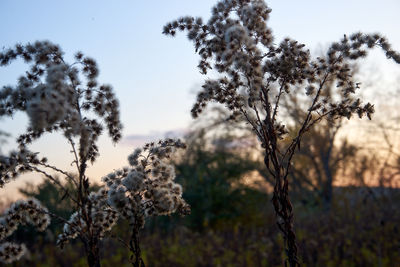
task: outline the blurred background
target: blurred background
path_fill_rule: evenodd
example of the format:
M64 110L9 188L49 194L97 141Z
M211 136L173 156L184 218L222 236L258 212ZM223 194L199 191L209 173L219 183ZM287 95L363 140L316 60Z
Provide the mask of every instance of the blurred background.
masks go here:
M226 121L226 112L221 106L212 106L197 120L190 119L190 109L204 78L197 72L197 57L183 35L173 39L161 35L163 24L182 15L192 15L207 18L215 1L70 1L56 4L52 1L6 1L0 1L0 47L4 49L15 44L47 39L60 45L69 60L77 50L97 59L100 70L100 81L112 85L120 102L125 138L115 146L105 137L99 140L100 159L88 170L92 181L99 184L102 176L127 164L126 157L135 148L147 142L165 137L178 137L185 140L189 148L174 158L178 182L183 185L185 198L192 208L191 215L184 217L165 217L149 220L142 234L143 257L148 266L281 266L284 258L283 240L275 223L275 217L270 199L273 182L264 168L261 149L247 125ZM357 65L355 74L362 83L359 95L374 104L376 112L371 121L358 119L338 121L334 124L322 123L308 132L294 161L291 176L291 195L295 210L295 225L301 261L307 266L398 266L400 259L400 151L399 70L378 51ZM272 9L270 24L277 42L287 36L306 44L315 56L322 54L329 43L355 31L380 32L387 37L395 50L400 51L400 36L398 32L399 1L338 1L330 2L314 1L286 3L274 0L267 2ZM25 242L30 251L29 257L11 266L87 266L79 241L61 250L53 245L64 224L54 221L46 233L38 233L28 227L23 227L12 237L21 242ZM36 175L24 175L0 189L0 211L5 210L14 199L34 196L58 215L68 219L71 205L54 186ZM47 135L29 148L48 158L52 164L68 170L72 161L67 144L60 135ZM12 118L0 120L0 155L15 148L14 138L27 127L28 121L23 113ZM295 132L303 115L302 107L307 104L303 99L304 89L300 89L286 100L280 111L291 122L289 131ZM105 239L103 245L104 266L129 266L127 251L113 239ZM15 84L18 77L27 70L22 61L0 69L1 86ZM128 226L121 225L113 231L122 235Z

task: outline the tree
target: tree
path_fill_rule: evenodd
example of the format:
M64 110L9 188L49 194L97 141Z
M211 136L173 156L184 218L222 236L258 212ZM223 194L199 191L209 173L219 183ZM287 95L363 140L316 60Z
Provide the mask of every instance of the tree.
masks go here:
M325 209L329 209L331 204L333 193L333 183L337 180L337 176L340 175L340 171L345 169L350 164L346 164L346 160L350 160L356 157L358 148L354 145L345 140L338 144L337 136L340 129L341 125L331 125L328 123L322 123L321 127L316 127L307 134L302 141L302 146L293 158L293 163L290 175L293 187L298 187L298 190L307 189L315 193L317 198L321 199Z
M374 133L365 141L362 152L362 159L360 163L360 173L367 172L370 177L374 177L380 187L398 187L400 175L400 147L398 142L399 138L400 128L398 127L400 120L400 113L397 111L398 101L400 94L397 84L389 84L389 87L397 90L389 92L376 96L378 103L379 111L374 117L374 122L367 126L367 132ZM367 181L364 176L358 175L358 180L361 185L365 185ZM370 167L374 165L374 169Z
M182 189L172 181L175 177L174 168L167 160L176 149L186 147L178 140L169 139L155 143L149 143L142 149L137 149L129 158L130 165L103 178L106 184L94 192L86 172L88 165L96 160L99 154L96 142L105 127L113 143L120 141L122 125L119 118L119 104L110 85L98 85L97 78L99 70L95 61L79 52L75 55L75 63L69 64L64 59L64 54L60 47L47 41L37 42L32 44L22 45L18 44L0 54L0 66L6 66L18 58L22 58L30 67L26 74L20 77L16 86L4 86L0 91L0 116L11 116L18 111L26 112L29 119L29 126L24 134L17 137L18 148L8 155L0 156L0 187L23 173L32 172L42 175L56 186L62 193L62 199L67 198L73 203L74 213L67 219L53 213L43 206L35 199L21 200L14 203L0 220L0 260L8 263L21 257L26 246L4 241L17 229L19 224L31 223L40 230L44 230L50 223L50 216L65 222L64 229L57 242L61 247L71 239L79 238L83 243L89 266L100 266L100 242L117 222L119 218L126 219L130 222L132 234L127 246L133 253L132 266L145 266L140 255L138 233L147 216L169 214L174 212L187 213L189 208L182 198ZM30 151L27 146L47 133L61 132L70 145L76 173L68 172L50 164L45 157L39 158L38 153ZM65 179L66 183L57 178Z
M347 139L338 140L338 134L345 124L344 117L333 120L328 120L322 121L309 130L304 136L302 140L302 145L294 156L291 171L289 175L292 180L292 187L298 194L302 194L303 190L314 192L316 197L322 200L325 208L329 210L333 192L333 185L341 171L343 172L350 164L351 159L356 157L359 148L357 144L351 144ZM301 91L297 91L298 95L292 94L284 96L283 102L281 106L281 110L292 123L287 127L289 134L295 135L304 119L307 115L304 106L310 106L309 99L302 100ZM324 90L324 96L340 98L341 96L334 95L334 81Z
M363 104L354 95L360 84L351 76L352 70L350 63L367 55L368 50L377 47L382 48L388 58L400 64L400 54L392 50L386 39L378 34L367 34L357 33L344 37L330 46L325 56L313 59L305 46L287 37L277 45L273 43L273 34L267 23L271 9L261 0L221 0L213 7L210 19L205 24L201 18L183 17L165 25L162 33L173 36L180 30L188 31L188 39L194 43L195 50L201 57L198 67L204 76L212 68L219 78L207 78L192 110L193 117L197 117L209 102L216 102L224 105L231 110L232 117L249 123L265 152L264 163L275 182L272 201L277 217L277 224L284 237L289 266L298 266L296 239L293 228L293 210L289 197L289 175L293 157L297 148L301 147L302 137L311 127L325 119L333 121L343 117L350 118L353 114L370 116L375 111L371 103ZM278 113L283 94L291 94L300 87L304 88L306 94L311 100L310 106L305 109L306 115L295 135L288 142L285 138L287 132L283 117ZM336 89L343 97L338 100L325 96L324 92L332 80L336 81ZM287 142L287 146L282 146L283 142Z
M212 138L207 138L205 134L207 128L194 129L196 130L187 135L186 141L188 148L182 156L178 158L175 164L177 172L177 179L185 189L183 195L186 201L190 204L192 212L185 220L188 221L189 227L199 231L207 230L208 228L217 229L222 226L232 226L242 223L250 223L254 222L259 214L260 207L255 205L249 207L249 203L255 203L260 199L265 199L266 194L249 187L243 183L243 178L256 169L258 162L252 158L248 151L242 151L238 154L238 150L242 150L239 143L235 145L236 140L224 134L220 136Z

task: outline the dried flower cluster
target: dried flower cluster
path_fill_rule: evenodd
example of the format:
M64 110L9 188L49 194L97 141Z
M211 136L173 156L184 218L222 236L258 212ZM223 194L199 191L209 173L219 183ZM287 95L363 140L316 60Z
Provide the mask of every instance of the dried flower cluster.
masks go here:
M30 122L30 126L25 133L18 138L18 142L21 148L38 138L45 132L61 131L67 138L80 137L81 147L80 156L93 161L98 154L95 143L103 128L101 121L89 118L89 111L104 121L110 135L114 142L118 141L121 137L121 124L119 120L119 105L110 85L98 85L97 78L99 71L95 61L79 52L75 56L76 62L69 64L64 61L63 53L60 47L47 41L37 42L33 44L19 45L0 53L0 66L6 66L18 58L22 58L30 67L26 74L20 77L16 86L4 86L0 91L0 116L11 116L17 111L23 111L27 113Z
M130 221L131 224L138 224L140 228L144 225L145 218L150 216L161 215L167 215L176 212L184 215L189 211L189 207L182 197L182 187L178 184L174 182L175 176L175 167L166 161L176 149L185 148L185 145L179 140L168 139L157 143L148 143L142 149L138 148L128 157L129 167L114 172L104 177L103 180L106 184L108 189L108 203L124 218Z
M85 210L79 209L79 211L72 214L69 220L64 225L63 233L58 236L57 244L62 248L68 241L76 238L83 233L91 231L93 232L93 235L101 239L105 236L105 234L111 230L113 226L117 223L118 219L118 214L115 210L108 206L107 201L107 190L102 188L96 192L91 192L89 196L89 200ZM83 214L89 214L92 224L89 226L83 216Z
M12 179L17 177L18 175L22 173L30 170L29 163L36 164L40 162L36 154L30 152L24 148L22 148L18 151L14 151L10 152L8 156L4 156L0 155L0 188L1 188Z
M27 113L29 120L29 126L24 134L17 137L18 149L8 154L0 157L0 187L24 172L37 172L57 185L63 193L67 197L75 204L76 212L67 220L48 212L33 200L16 202L8 212L0 227L0 241L10 235L20 223L33 222L41 231L49 224L48 213L65 223L63 233L59 235L57 243L62 247L70 240L78 237L83 242L89 266L100 266L100 241L112 228L120 218L127 219L132 227L132 236L128 246L135 256L131 260L134 265L144 266L140 253L138 234L139 230L144 224L146 216L176 213L185 214L189 212L189 207L182 198L182 187L174 182L175 175L174 167L166 161L175 150L186 147L181 141L170 139L145 145L143 149L137 149L129 158L130 166L105 177L106 185L97 192L91 192L89 179L86 174L87 164L96 160L98 153L96 142L105 126L111 138L116 143L121 137L121 124L119 118L119 105L110 85L98 85L97 78L99 71L95 61L79 52L75 56L75 62L69 65L64 61L63 53L57 45L45 41L24 45L18 45L0 53L0 66L4 66L21 57L31 68L20 78L16 86L4 86L0 91L0 116L11 116L19 110ZM30 152L27 146L47 132L51 133L56 131L62 133L71 145L71 152L74 158L72 165L76 167L76 174L72 174L49 164L46 158L39 158L37 153ZM3 241L0 246L0 258L7 262L18 259L26 249L23 245L18 245ZM74 188L70 190L58 179L59 175L68 180Z
M99 85L97 79L99 70L95 61L79 52L75 56L75 62L69 64L64 60L63 53L60 47L47 41L37 42L31 44L17 45L0 53L0 66L6 66L18 58L23 59L30 69L18 79L17 86L3 86L0 90L0 116L11 116L18 111L25 112L29 119L29 126L24 133L17 137L18 149L6 155L0 156L0 187L24 172L36 172L55 183L63 193L67 197L75 203L77 211L66 224L64 236L59 237L61 245L69 238L79 236L84 243L89 265L96 266L100 264L98 243L108 229L116 222L117 218L115 211L102 207L107 202L102 192L91 194L89 189L90 185L89 179L86 175L87 163L95 161L98 155L97 140L105 127L113 142L117 142L121 137L122 126L119 118L119 104L110 85ZM63 134L70 144L74 159L72 163L76 168L76 174L72 174L49 164L46 158L39 158L37 153L29 152L28 145L46 133L59 132ZM56 177L60 175L66 179L75 187L72 191L65 188L63 183ZM8 256L17 251L15 246L3 246Z
M204 109L209 101L224 104L231 112L231 118L245 121L251 125L265 151L265 164L275 181L273 203L277 216L277 225L284 235L290 267L298 264L293 224L293 214L288 195L289 182L287 178L295 148L299 146L302 135L313 125L324 118L332 120L342 117L350 118L354 114L371 117L374 109L370 103L364 104L354 95L360 84L352 76L351 62L366 56L369 49L380 47L388 58L400 64L400 54L392 50L386 39L378 34L367 34L357 33L332 44L324 57L312 58L308 49L297 41L287 38L277 45L273 43L272 30L268 27L267 22L271 10L263 0L221 0L212 8L212 15L206 24L201 18L183 17L164 26L163 34L174 36L179 31L187 31L189 40L194 43L195 49L201 58L198 67L203 74L212 69L220 74L220 78L209 78L204 84L192 109L192 117L197 117ZM285 124L281 120L286 119L278 115L280 102L283 94L290 94L298 88L304 88L306 94L311 100L311 104L306 111L307 115L296 135L284 151L280 151L281 144L280 140L286 135ZM323 92L334 82L341 97L339 101Z
M179 140L167 139L156 143L148 143L141 149L137 149L128 157L129 167L110 174L102 179L109 189L108 194L108 198L109 204L117 210L121 216L129 221L131 228L131 235L128 247L132 254L130 260L134 267L144 267L145 265L141 256L139 237L139 231L144 225L146 217L151 216L172 214L176 212L183 216L190 212L190 206L182 199L182 187L178 184L174 182L175 176L175 171L173 166L167 161L176 149L181 149L187 147Z
M24 244L17 244L5 241L6 238L12 235L14 231L16 231L19 225L24 225L28 223L32 224L40 231L44 231L50 223L50 218L47 213L47 209L41 206L41 204L35 199L29 199L25 200L21 200L14 203L11 206L0 219L0 262L9 263L19 259L27 250Z
M58 237L58 243L61 247L69 240L74 239L79 236L87 239L91 237L84 234L90 232L101 239L117 222L119 218L128 220L131 227L132 234L130 248L135 257L132 264L142 264L138 239L139 230L144 226L145 220L148 216L165 215L177 212L182 215L187 215L190 211L189 205L182 199L182 187L174 182L175 176L174 167L167 160L175 150L185 148L184 144L179 140L168 139L157 143L148 143L142 148L136 149L128 158L129 166L109 174L101 179L105 182L105 186L95 193L90 194L84 209L75 212L65 224L63 233ZM91 224L86 223L89 216Z

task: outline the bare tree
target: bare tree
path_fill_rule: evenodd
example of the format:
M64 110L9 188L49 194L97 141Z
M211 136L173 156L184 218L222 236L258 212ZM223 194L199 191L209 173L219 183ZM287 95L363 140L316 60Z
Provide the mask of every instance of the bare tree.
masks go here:
M357 144L353 144L345 138L339 141L339 133L345 123L345 118L342 117L335 120L324 120L312 127L302 138L302 146L294 156L291 171L289 174L292 180L292 188L300 194L302 194L304 189L315 193L321 200L327 210L329 210L332 198L333 190L333 184L341 174L350 164L351 159L355 157L360 148ZM287 127L290 135L295 135L307 115L307 110L305 107L309 106L308 99L301 99L301 90L296 94L285 95L281 106L282 112L287 119L293 121ZM324 92L324 97L333 97L334 83L331 82L331 86L326 88Z

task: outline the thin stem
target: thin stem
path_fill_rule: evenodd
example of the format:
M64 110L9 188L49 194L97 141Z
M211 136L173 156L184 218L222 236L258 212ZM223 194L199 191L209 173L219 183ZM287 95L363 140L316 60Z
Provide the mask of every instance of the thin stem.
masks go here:
M76 185L77 185L77 183L73 176L70 174L54 166L48 164L42 163L38 163L38 164L51 169L60 173L67 177L68 179Z
M139 241L139 226L136 219L135 218L135 222L131 225L132 229L131 238L129 244L130 249L133 254L132 254L131 258L131 262L133 267L145 267L145 265L142 258L141 257L141 251Z
M37 172L42 174L47 178L57 185L63 190L65 195L69 197L71 200L77 204L78 204L78 201L73 197L71 195L67 189L60 183L60 181L52 176L46 172L34 166L28 165L29 168Z

